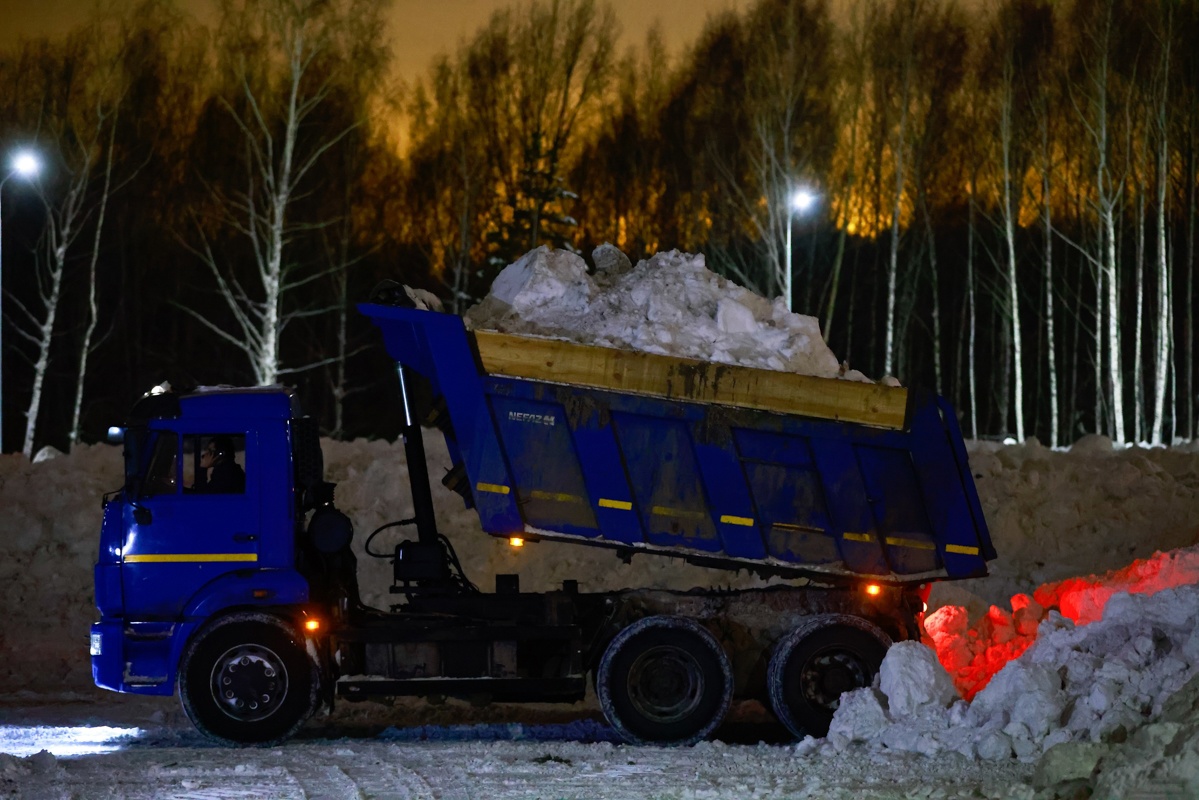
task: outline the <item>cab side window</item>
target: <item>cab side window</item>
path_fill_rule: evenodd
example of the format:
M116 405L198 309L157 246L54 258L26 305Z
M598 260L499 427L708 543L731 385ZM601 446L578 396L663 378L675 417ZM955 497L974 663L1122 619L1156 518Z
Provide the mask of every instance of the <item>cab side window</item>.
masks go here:
M240 494L245 492L245 433L210 433L185 435L183 445L183 481L193 492L211 494Z

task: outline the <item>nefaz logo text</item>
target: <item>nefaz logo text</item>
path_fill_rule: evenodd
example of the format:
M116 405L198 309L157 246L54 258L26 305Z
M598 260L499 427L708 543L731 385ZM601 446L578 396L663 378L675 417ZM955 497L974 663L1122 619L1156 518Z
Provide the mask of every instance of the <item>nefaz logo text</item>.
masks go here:
M556 422L555 416L521 412L510 411L508 417L510 421L554 426Z

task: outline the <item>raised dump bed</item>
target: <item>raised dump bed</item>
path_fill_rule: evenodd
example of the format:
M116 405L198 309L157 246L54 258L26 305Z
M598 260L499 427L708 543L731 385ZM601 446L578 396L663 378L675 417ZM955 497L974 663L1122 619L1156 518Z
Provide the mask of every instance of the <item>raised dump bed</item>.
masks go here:
M359 307L381 330L391 358L429 381L455 468L445 481L476 508L484 530L495 536L552 539L683 557L702 565L835 580L864 578L902 583L986 575L986 561L995 557L969 468L959 426L947 401L926 392L484 331L468 332L458 316L410 308L365 303Z

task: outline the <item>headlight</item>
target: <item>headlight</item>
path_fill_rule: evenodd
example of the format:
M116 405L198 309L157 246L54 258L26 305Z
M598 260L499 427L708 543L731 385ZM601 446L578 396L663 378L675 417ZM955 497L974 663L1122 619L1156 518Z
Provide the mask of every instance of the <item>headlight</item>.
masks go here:
M90 656L98 656L102 655L102 634L100 633L94 632L90 634Z

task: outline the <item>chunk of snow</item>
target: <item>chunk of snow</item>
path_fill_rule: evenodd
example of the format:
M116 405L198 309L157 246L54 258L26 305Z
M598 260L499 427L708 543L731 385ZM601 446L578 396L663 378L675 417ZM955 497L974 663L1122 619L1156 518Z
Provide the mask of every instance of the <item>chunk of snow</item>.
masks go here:
M888 651L882 663L879 676L880 688L887 699L888 709L892 717L902 717L914 715L927 708L944 709L960 697L950 677L938 660L935 652L919 642L907 641L894 644Z

